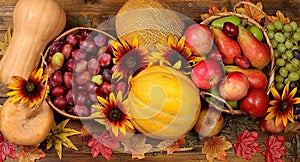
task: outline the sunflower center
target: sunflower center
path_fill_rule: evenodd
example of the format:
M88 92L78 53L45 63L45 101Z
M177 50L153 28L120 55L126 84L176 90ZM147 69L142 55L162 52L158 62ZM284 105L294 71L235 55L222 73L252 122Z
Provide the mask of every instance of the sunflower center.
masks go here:
M286 111L287 110L289 106L287 102L282 102L280 108L281 111Z
M116 121L120 119L122 115L122 112L118 109L113 109L112 112L111 110L109 115L112 120L116 120Z
M29 92L33 92L35 89L35 85L33 83L29 82L27 82L26 86L26 90Z
M133 68L135 67L137 63L135 58L131 57L129 57L125 60L127 61L125 62L127 67L132 69Z

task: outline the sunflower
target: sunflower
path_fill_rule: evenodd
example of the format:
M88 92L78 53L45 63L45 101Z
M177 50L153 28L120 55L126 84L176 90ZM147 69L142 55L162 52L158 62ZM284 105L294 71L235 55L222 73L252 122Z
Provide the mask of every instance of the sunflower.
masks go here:
M111 43L113 55L116 57L114 59L113 57L113 62L115 65L115 70L112 76L112 79L117 79L117 82L118 81L124 78L128 78L141 68L145 67L146 66L152 61L149 60L151 60L148 54L148 50L144 47L139 47L138 42L138 36L134 37L133 42L130 44L121 39L118 41L112 41Z
M126 135L126 127L130 128L131 129L135 129L130 121L130 116L128 115L128 111L126 106L125 105L125 101L122 101L122 93L119 91L116 99L114 93L110 93L109 97L109 101L108 101L103 98L99 96L96 97L101 105L95 105L91 106L96 110L99 110L90 115L97 118L94 120L106 126L106 130L107 130L111 131L117 138L119 131L124 135Z
M157 46L158 52L154 52L153 51L152 56L157 59L160 60L161 64L164 63L175 68L175 69L179 69L184 70L191 69L191 65L195 64L201 60L201 57L197 57L192 55L192 53L191 49L185 46L185 40L186 40L185 36L181 37L179 40L171 34L168 38L168 47L165 47L165 46L161 44L157 44Z
M31 108L37 104L42 98L46 96L49 90L49 87L44 84L47 79L48 75L43 75L43 68L39 68L38 70L33 70L30 75L28 80L25 79L19 76L13 76L12 78L14 82L7 85L8 89L12 90L6 94L8 95L6 96L10 96L10 101L21 104L28 103L30 108Z
M294 111L293 105L295 104L299 104L300 102L300 97L294 98L295 95L297 91L297 87L295 87L289 94L289 88L290 82L288 82L285 86L283 91L282 94L282 98L279 94L277 90L273 87L270 89L272 94L274 98L274 100L271 100L270 103L271 107L269 107L267 113L270 113L264 118L267 120L269 120L275 117L275 125L278 126L281 121L283 122L284 126L287 126L288 120L292 122L294 122L294 115L293 111Z

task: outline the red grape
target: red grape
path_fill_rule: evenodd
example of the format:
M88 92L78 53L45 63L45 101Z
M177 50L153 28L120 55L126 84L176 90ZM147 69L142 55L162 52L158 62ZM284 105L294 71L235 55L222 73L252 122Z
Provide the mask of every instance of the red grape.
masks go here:
M229 37L235 37L237 36L239 31L238 30L238 29L233 23L229 22L225 22L223 26L223 30L224 34L228 36Z
M63 46L63 42L61 41L54 41L49 47L49 56L51 56L57 52L60 52Z
M100 47L104 46L106 42L106 37L102 34L98 34L98 35L94 37L94 41L97 46Z
M58 108L62 110L66 108L67 108L68 104L66 100L66 97L64 96L58 96L60 97L56 97L54 100L53 104Z
M248 69L251 65L249 60L246 56L240 55L238 55L234 57L234 60L238 67L242 68L243 69Z
M71 44L68 43L66 44L62 47L61 52L62 53L64 54L64 58L67 59L69 59L71 55L71 53L73 50L73 48Z
M58 86L51 89L51 94L56 97L62 96L65 92L66 90L67 89L63 86Z
M97 54L99 56L107 51L107 46L103 46L99 48Z
M109 94L111 91L112 93L113 87L114 89L113 85L108 82L103 82L100 86L100 93L103 94Z
M81 116L88 116L90 113L89 109L85 106L81 106L78 105L74 106L73 110L76 115Z
M56 71L54 72L53 72L49 80L51 85L54 87L61 85L63 81L63 76L61 71Z
M86 91L92 94L95 94L98 87L100 87L95 83L90 81L88 82L84 85Z
M75 104L78 105L82 106L86 104L88 99L88 95L85 91L82 91L78 92L75 96Z
M103 78L104 80L109 82L110 83L111 83L112 77L112 71L108 69L104 69L102 73Z
M87 61L85 60L81 60L77 62L75 66L75 72L79 73L80 72L86 71L87 67Z
M78 74L77 75L75 79L75 80L78 85L82 85L88 82L89 80L90 82L91 77L90 73L87 71L83 71L85 72L81 72Z
M101 66L108 66L111 62L112 58L110 54L106 53L102 53L98 58L99 62Z
M79 41L75 34L71 33L72 34L68 34L66 38L66 41L73 46L77 46Z
M75 68L75 65L76 63L74 59L69 59L66 63L66 68L69 72L73 72Z
M85 39L83 35L81 33L77 33L76 36L77 37L79 41L83 41Z
M82 30L81 33L84 39L85 39L90 36L91 32L92 31L86 30Z
M94 52L97 50L97 47L93 41L89 40L83 40L85 41L80 41L80 48L83 49L89 53Z
M221 62L222 60L222 54L218 51L220 50L216 49L212 51L207 55L208 60L209 59L214 60Z
M117 94L119 91L123 94L125 94L127 90L127 86L125 82L121 81L119 82L115 85L114 92Z
M87 57L87 52L85 50L81 49L77 49L73 50L71 54L74 59L77 60L85 60Z
M74 105L74 102L75 96L72 89L71 89L67 92L66 96L66 100L70 105Z
M95 75L99 73L100 69L100 65L98 61L94 58L93 58L89 60L88 65L88 71L93 75Z
M96 103L98 102L97 97L97 95L95 94L89 93L89 100Z
M72 88L73 86L73 73L69 72L65 72L63 76L63 81L64 85L68 88Z

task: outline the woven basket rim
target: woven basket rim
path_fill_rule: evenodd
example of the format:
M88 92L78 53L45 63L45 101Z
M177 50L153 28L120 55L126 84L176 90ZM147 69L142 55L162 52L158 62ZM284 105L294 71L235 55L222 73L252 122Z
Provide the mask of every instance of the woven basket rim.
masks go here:
M105 35L111 39L113 40L117 40L117 39L108 33L105 32L96 28L84 27L75 27L66 31L60 35L55 39L54 38L53 42L56 41L63 39L66 36L71 33L74 33L81 30L89 30L93 32L97 32ZM62 115L68 118L78 120L88 120L95 119L98 117L86 116L82 116L72 115L66 112L65 111L58 108L54 105L48 96L46 99L47 102L50 106L52 108L57 112ZM45 57L46 57L49 51L49 47L48 47L45 53ZM40 65L43 67L43 64Z

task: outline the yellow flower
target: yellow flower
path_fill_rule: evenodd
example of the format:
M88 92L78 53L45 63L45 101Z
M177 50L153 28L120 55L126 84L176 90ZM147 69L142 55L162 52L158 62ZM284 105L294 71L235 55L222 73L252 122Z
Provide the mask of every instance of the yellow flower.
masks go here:
M192 55L192 53L191 49L185 46L185 40L186 40L185 36L181 37L179 40L175 37L171 34L168 38L168 47L165 47L165 46L161 44L157 44L157 46L158 52L154 52L151 54L154 58L159 59L162 65L164 63L175 68L176 69L180 69L186 71L189 69L191 69L191 65L194 65L201 60L201 57L197 57Z
M112 47L112 51L115 58L113 58L113 62L115 65L115 69L112 75L112 79L117 79L118 81L124 78L128 78L141 68L143 68L149 64L151 59L150 58L148 54L149 53L147 49L143 47L139 47L138 42L138 38L137 36L132 40L134 41L130 44L121 39L118 41L112 41L111 45Z
M96 97L101 105L93 105L93 109L99 110L90 115L97 118L94 120L106 126L106 130L110 131L117 137L119 133L119 131L124 135L126 135L126 127L130 128L131 129L135 129L130 121L130 117L128 114L128 110L125 104L125 101L122 100L122 94L119 90L117 97L116 99L114 93L110 93L109 97L109 101L108 101L103 98L99 96Z
M37 104L41 99L47 95L49 87L44 85L44 83L47 79L47 75L43 75L43 68L39 68L38 70L34 70L30 75L28 81L23 78L19 76L13 76L12 78L14 82L7 85L7 86L11 91L6 94L10 97L11 95L10 100L15 103L19 102L21 104L28 103L30 108L31 108ZM46 94L43 93L47 92L46 93Z
M292 122L294 122L294 115L293 111L294 111L293 105L295 104L299 104L300 102L300 97L298 97L294 98L295 95L297 91L297 87L295 87L289 94L289 88L290 82L288 82L285 86L283 91L282 94L282 98L280 95L277 90L273 87L271 88L271 92L274 98L274 100L271 100L270 103L271 107L269 107L267 113L270 113L264 118L267 120L269 120L275 117L275 125L278 126L281 121L283 122L284 126L287 126L288 120Z

